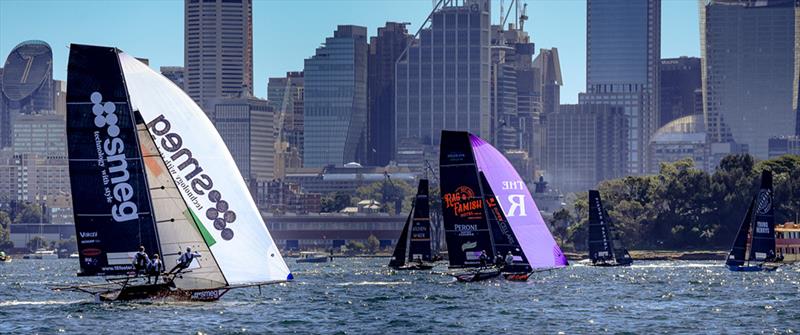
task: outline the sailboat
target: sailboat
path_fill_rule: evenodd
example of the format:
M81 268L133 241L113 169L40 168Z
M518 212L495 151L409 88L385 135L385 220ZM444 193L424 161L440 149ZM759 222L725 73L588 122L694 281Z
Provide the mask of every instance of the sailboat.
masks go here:
M627 249L623 248L615 248L614 246L619 244L615 237L610 219L602 203L599 191L595 190L589 190L589 232L588 237L589 255L592 265L599 266L626 266L631 265L633 261Z
M463 281L476 281L498 276L504 271L508 280L526 280L532 271L564 267L568 264L566 258L550 232L532 198L527 186L511 164L498 150L482 139L468 132L454 131L442 131L440 157L441 190L445 235L451 268L464 268L473 270L455 275L457 279ZM506 257L510 254L514 261L499 267L488 267L486 260Z
M753 197L739 229L726 261L726 265L730 271L740 272L773 271L780 265L777 261L775 237L775 231L773 201L772 176L771 171L763 171L761 177L761 184L757 195Z
M414 203L402 231L401 235L395 248L389 266L398 270L425 270L433 268L432 258L431 235L431 225L429 213L429 188L427 179L420 179L418 186L418 191L415 197Z
M203 112L180 88L133 57L115 48L72 44L70 48L68 70L67 115L68 156L80 266L79 276L103 276L105 283L54 288L90 293L102 300L124 300L167 297L185 300L217 300L233 288L262 285L290 281L292 276L269 232L226 146L213 125ZM131 261L141 245L149 255L159 254L167 269L177 263L180 251L189 248L200 254L188 267L153 284L144 283L143 276L138 275Z

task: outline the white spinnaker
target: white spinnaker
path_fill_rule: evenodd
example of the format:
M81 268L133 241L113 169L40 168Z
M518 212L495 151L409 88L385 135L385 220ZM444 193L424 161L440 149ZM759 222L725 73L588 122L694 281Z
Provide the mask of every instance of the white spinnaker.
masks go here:
M203 256L196 258L198 267L188 269L174 279L175 286L182 289L206 289L222 287L227 284L215 259L211 254L202 234L208 232L202 232L191 215L161 156L156 147L152 137L143 124L137 124L136 129L141 149L147 180L162 253L161 258L167 272L178 263L179 253L189 247Z
M228 283L234 285L281 281L291 278L289 270L271 236L227 147L211 122L198 105L185 93L170 81L131 56L120 52L119 57L131 102L132 109L140 112L146 124L156 126L148 128L187 204L208 232L206 241ZM224 228L218 224L216 229L213 217L228 218ZM189 161L187 153L186 148L194 161L180 169L181 164ZM219 228L231 229L226 237ZM206 190L203 185L209 185L209 179L214 185ZM165 121L169 123L169 131L165 130ZM182 153L173 160L171 156Z

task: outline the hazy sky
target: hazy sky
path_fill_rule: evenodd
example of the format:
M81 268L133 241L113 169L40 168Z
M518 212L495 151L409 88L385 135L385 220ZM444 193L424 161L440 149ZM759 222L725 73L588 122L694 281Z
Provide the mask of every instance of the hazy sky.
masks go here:
M183 0L0 0L0 57L3 61L14 46L25 40L43 40L50 44L54 53L54 78L65 80L69 43L93 44L115 46L138 57L149 58L152 67L183 64ZM433 6L430 0L254 0L253 8L254 60L255 96L266 97L266 83L269 76L282 76L285 72L302 70L304 59L314 54L315 50L333 31L338 24L353 24L367 26L371 36L387 21L411 22L410 31L414 34ZM531 35L537 49L558 47L565 84L561 92L561 103L576 103L578 94L585 86L585 0L527 0L529 20L525 28ZM662 0L662 58L682 56L699 56L698 6L696 0ZM494 0L492 16L495 23L499 20L499 0Z

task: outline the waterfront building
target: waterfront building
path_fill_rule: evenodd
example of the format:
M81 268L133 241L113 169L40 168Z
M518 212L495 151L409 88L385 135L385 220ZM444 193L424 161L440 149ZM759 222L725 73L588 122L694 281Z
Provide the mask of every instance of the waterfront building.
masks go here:
M703 99L707 130L711 143L735 143L759 159L767 159L769 137L792 135L796 132L797 114L793 109L792 90L796 85L797 75L795 71L798 54L795 50L798 38L795 34L800 21L797 17L799 2L792 0L770 0L758 1L736 0L711 0L701 3L700 11Z
M299 184L286 182L282 180L274 180L269 182L262 184L266 189L257 193L263 196L256 199L259 208L271 213L294 213L298 214L317 213L321 212L321 194L317 193L307 193L302 191Z
M46 113L24 114L16 116L14 122L12 129L12 148L14 155L23 155L27 154L36 155L43 158L65 158L67 150L66 147L66 122L64 113L60 115L51 110Z
M776 251L779 256L783 256L783 262L796 262L800 261L800 225L793 222L787 222L785 223L776 225L775 229L776 239Z
M369 123L368 132L369 146L367 151L369 165L385 166L395 159L395 79L395 64L409 43L412 37L408 32L406 27L407 23L387 22L384 27L378 28L377 35L370 38L368 63L368 96L369 102L368 115Z
M265 100L252 97L232 98L212 101L217 130L231 153L238 168L246 183L250 185L252 193L254 183L264 183L274 179L275 163L274 111Z
M9 150L4 150L0 155L0 203L4 204L10 201L46 201L56 196L70 195L70 190L69 172L66 157L44 157L34 154L13 155Z
M276 149L276 178L284 178L286 169L302 167L302 161L304 142L304 72L300 72L287 72L286 77L279 77L269 78L267 92L268 100L276 114L276 140L278 141Z
M252 0L184 0L184 44L185 90L200 107L204 109L207 115L212 115L214 108L210 101L228 97L253 96L253 52L252 29Z
M660 170L660 163L666 163L675 162L682 159L691 158L694 162L697 168L705 170L709 172L713 172L713 168L708 165L709 148L704 121L702 114L695 114L682 117L668 123L659 129L652 137L649 144L649 148L651 160L648 169L648 174L658 174Z
M391 180L395 182L399 181L403 181L411 185L415 185L419 175L411 171L405 167L390 166L386 167L364 167L355 163L342 166L328 166L320 168L308 168L292 169L288 170L284 181L291 184L297 184L303 192L310 193L316 193L325 195L338 192L343 192L351 194L355 194L356 190L360 187L379 182L386 182L386 173L390 176Z
M350 214L342 213L330 213L295 215L275 215L265 212L261 213L276 244L281 248L287 250L328 250L332 248L337 251L349 241L354 241L366 244L369 236L373 235L379 239L381 249L389 249L396 244L408 215L391 215L384 213L354 213Z
M677 58L661 59L660 70L660 107L659 128L674 120L687 116L695 114L702 114L702 108L698 111L696 106L702 106L701 75L701 62L699 57L683 57Z
M172 81L177 86L182 90L186 91L186 71L184 67L180 66L161 66L160 69L160 73L165 77Z
M395 102L396 124L395 140L398 165L402 160L403 152L423 152L422 156L438 156L438 149L441 133L443 129L467 131L487 139L491 139L490 80L491 69L490 0L467 0L462 2L447 2L430 15L430 26L424 28L396 64L396 98ZM415 169L421 169L423 161L410 162ZM432 149L434 154L425 154Z
M544 122L546 136L544 162L544 172L553 187L562 193L583 191L595 187L600 181L622 177L626 174L626 158L628 139L627 118L623 107L612 105L593 105L560 105L560 111L547 116Z
M304 134L303 167L321 167L331 164L338 165L351 162L364 162L366 157L367 113L367 31L365 27L349 25L339 25L336 30L333 37L328 37L323 45L316 49L315 55L305 60L304 67Z
M608 104L622 107L628 119L628 139L626 163L627 174L643 174L647 169L647 145L651 136L658 128L658 109L660 50L660 25L661 0L630 1L626 0L588 0L587 4L586 75L586 92L579 95L579 104Z
M795 155L800 155L800 136L782 136L778 137L774 137L769 139L768 150L768 158L773 158L788 154Z

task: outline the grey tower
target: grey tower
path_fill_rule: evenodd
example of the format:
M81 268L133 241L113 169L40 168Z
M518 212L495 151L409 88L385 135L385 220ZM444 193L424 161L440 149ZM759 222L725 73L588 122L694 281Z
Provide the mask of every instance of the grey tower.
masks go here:
M663 126L672 121L682 117L692 115L696 113L696 105L703 102L697 100L702 96L695 91L701 89L701 74L700 67L701 63L700 58L694 57L681 57L679 58L662 59L660 67L660 117L659 126Z
M13 120L18 114L30 114L45 111L55 110L54 101L55 92L53 83L52 64L52 50L46 42L33 40L20 43L10 52L5 62L0 80L2 81L0 94L5 102L4 110L0 119L0 147L9 147L12 143L11 139Z
M658 129L658 106L660 50L660 0L631 1L627 0L587 0L587 45L586 92L579 95L580 104L608 104L622 106L629 122L628 133L627 173L632 174L644 174L647 166L647 145L652 134Z
M184 67L174 66L162 66L160 69L161 74L165 77L169 79L184 91L186 90L186 73Z
M208 104L212 100L228 97L252 96L253 92L252 7L252 0L185 0L184 34L185 44L184 65L186 69L186 92L210 115L214 108Z
M700 2L700 16L704 112L709 140L713 143L736 143L747 146L749 153L760 159L768 158L768 142L770 137L792 135L796 132L797 115L793 108L793 89L796 85L797 76L795 69L798 55L795 50L798 37L795 33L797 29L797 8L800 2L792 0L738 1L728 0L713 0Z
M333 36L326 39L325 44L317 49L315 55L305 60L304 67L304 134L303 167L321 167L332 164L339 165L350 162L363 162L365 158L365 148L367 120L367 64L368 48L366 27L347 25L338 26Z
M396 132L397 156L404 152L420 152L426 148L437 151L442 129L468 131L491 141L490 116L490 75L491 71L490 44L490 0L472 0L456 5L448 4L431 15L431 26L421 30L420 34L397 64L396 107ZM418 164L422 162L408 162Z
M378 29L378 35L370 38L368 79L369 85L368 93L369 99L369 142L368 153L370 165L384 166L394 159L395 145L394 141L395 121L395 63L407 46L412 37L408 34L405 23L387 22L385 26Z

